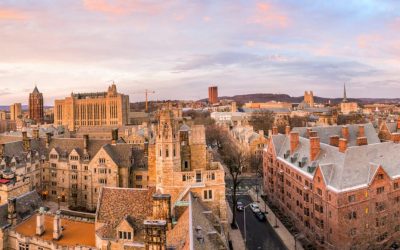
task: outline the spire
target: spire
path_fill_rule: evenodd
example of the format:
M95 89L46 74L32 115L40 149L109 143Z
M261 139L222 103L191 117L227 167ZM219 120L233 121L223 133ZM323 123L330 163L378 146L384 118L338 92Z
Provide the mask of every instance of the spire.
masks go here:
M343 98L343 102L347 102L346 86L344 82L344 89Z
M35 87L32 93L40 93L38 89L36 84L35 83Z

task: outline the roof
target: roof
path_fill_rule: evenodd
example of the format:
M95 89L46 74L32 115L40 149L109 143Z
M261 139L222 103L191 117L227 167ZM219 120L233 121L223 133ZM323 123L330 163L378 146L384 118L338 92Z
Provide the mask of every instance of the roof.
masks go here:
M337 135L343 139L342 128L344 125L336 125L338 126L310 127L296 127L291 130L298 132L300 136L306 138L308 137L307 132L307 128L317 132L320 139L322 143L329 144L330 142L330 136ZM367 137L368 144L372 144L381 142L378 135L371 122L366 124L363 124L365 133L365 137ZM357 146L357 137L359 124L354 124L352 125L346 125L349 129L349 133L348 146Z
M35 94L39 94L40 93L36 85L35 86L35 87L32 93Z
M96 233L103 238L115 238L115 230L121 221L128 216L134 224L135 228L140 230L142 227L143 221L152 215L152 196L155 192L155 188L144 189L128 188L119 188L103 187L99 197L98 206L96 213L96 223L104 223L105 227L99 229Z
M66 219L61 218L61 224L63 228L62 237L58 240L56 242L57 245L66 246L73 246L77 245L81 246L96 247L95 240L95 227L94 223L78 221ZM45 231L43 235L39 236L36 235L36 219L37 215L33 215L28 219L18 225L15 229L16 232L27 237L39 238L46 241L53 241L53 226L54 216L50 215L44 215L44 223Z
M315 162L315 166L319 166L327 186L335 191L345 191L369 185L378 167L382 167L385 172L393 179L400 177L400 162L396 161L400 152L400 145L392 142L386 142L384 143L378 143L359 146L348 147L344 153L339 152L338 148L324 143L320 144L321 150ZM297 170L313 178L315 171L309 172L307 167L312 165L309 159L310 147L309 139L300 137L298 146L294 153L285 158L285 154L290 148L290 140L288 136L280 134L272 136L271 144L274 144L278 157ZM298 162L307 157L304 167L299 167ZM291 157L297 153L297 160L291 163Z
M174 249L189 249L190 244L189 225L189 209L186 209L183 213L179 218L177 224L174 226L172 230L167 231L167 247L170 248L174 247Z

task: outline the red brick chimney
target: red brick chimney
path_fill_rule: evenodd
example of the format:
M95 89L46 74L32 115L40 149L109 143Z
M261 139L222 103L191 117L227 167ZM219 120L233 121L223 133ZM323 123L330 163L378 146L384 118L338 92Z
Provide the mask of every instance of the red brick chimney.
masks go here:
M309 131L309 138L314 137L318 137L318 135L317 131Z
M310 133L312 130L312 128L307 128L306 136L309 138L310 137Z
M339 152L340 152L344 153L347 149L347 139L343 138L340 138L339 141Z
M342 134L343 138L347 139L348 141L349 137L349 130L348 126L342 126Z
M392 133L391 138L391 140L395 143L400 143L400 133Z
M290 149L292 155L298 146L299 144L299 133L294 131L290 132Z
M273 126L272 129L272 134L274 135L278 135L278 127L277 126Z
M289 135L291 130L290 126L286 126L285 129L285 134L288 135Z
M365 137L365 130L364 125L359 125L358 128L358 137Z
M399 131L400 127L400 117L398 117L397 120L397 128Z
M337 135L334 135L330 136L330 145L333 146L338 147L339 145L339 136Z
M367 138L365 137L357 137L357 144L358 146L367 145L368 143Z
M317 156L319 155L320 149L320 138L318 137L310 137L310 160L312 161L316 160Z

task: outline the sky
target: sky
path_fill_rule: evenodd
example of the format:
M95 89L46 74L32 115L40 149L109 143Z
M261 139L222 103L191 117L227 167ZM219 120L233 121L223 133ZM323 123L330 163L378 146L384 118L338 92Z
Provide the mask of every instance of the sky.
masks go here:
M118 91L130 95L131 102L144 100L143 90L148 89L157 92L149 98L154 100L171 99L198 99L207 97L207 86L218 85L220 96L255 93L284 93L299 97L306 90L313 90L315 95L327 97L341 97L346 82L348 97L400 97L400 9L400 0L276 0L264 1L242 0L71 0L0 0L0 104L9 104L15 102L27 103L28 96L36 84L43 94L47 105L52 105L54 100L66 97L73 92L105 91L113 81L117 84Z

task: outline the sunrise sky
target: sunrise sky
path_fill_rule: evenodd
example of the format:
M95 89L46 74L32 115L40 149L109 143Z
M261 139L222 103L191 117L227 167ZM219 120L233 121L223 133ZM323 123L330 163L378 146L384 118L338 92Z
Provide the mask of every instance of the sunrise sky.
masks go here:
M27 103L27 96L36 83L44 96L46 105L52 105L54 99L68 96L71 92L104 91L113 79L120 91L130 95L131 102L143 100L144 95L138 94L146 88L157 91L153 99L197 99L206 97L208 84L217 84L221 95L228 95L252 93L285 93L299 97L308 88L318 96L337 97L342 96L342 86L346 81L349 97L400 97L400 2L396 0L282 0L270 1L200 0L194 1L154 0L45 0L0 0L0 105L15 102Z

